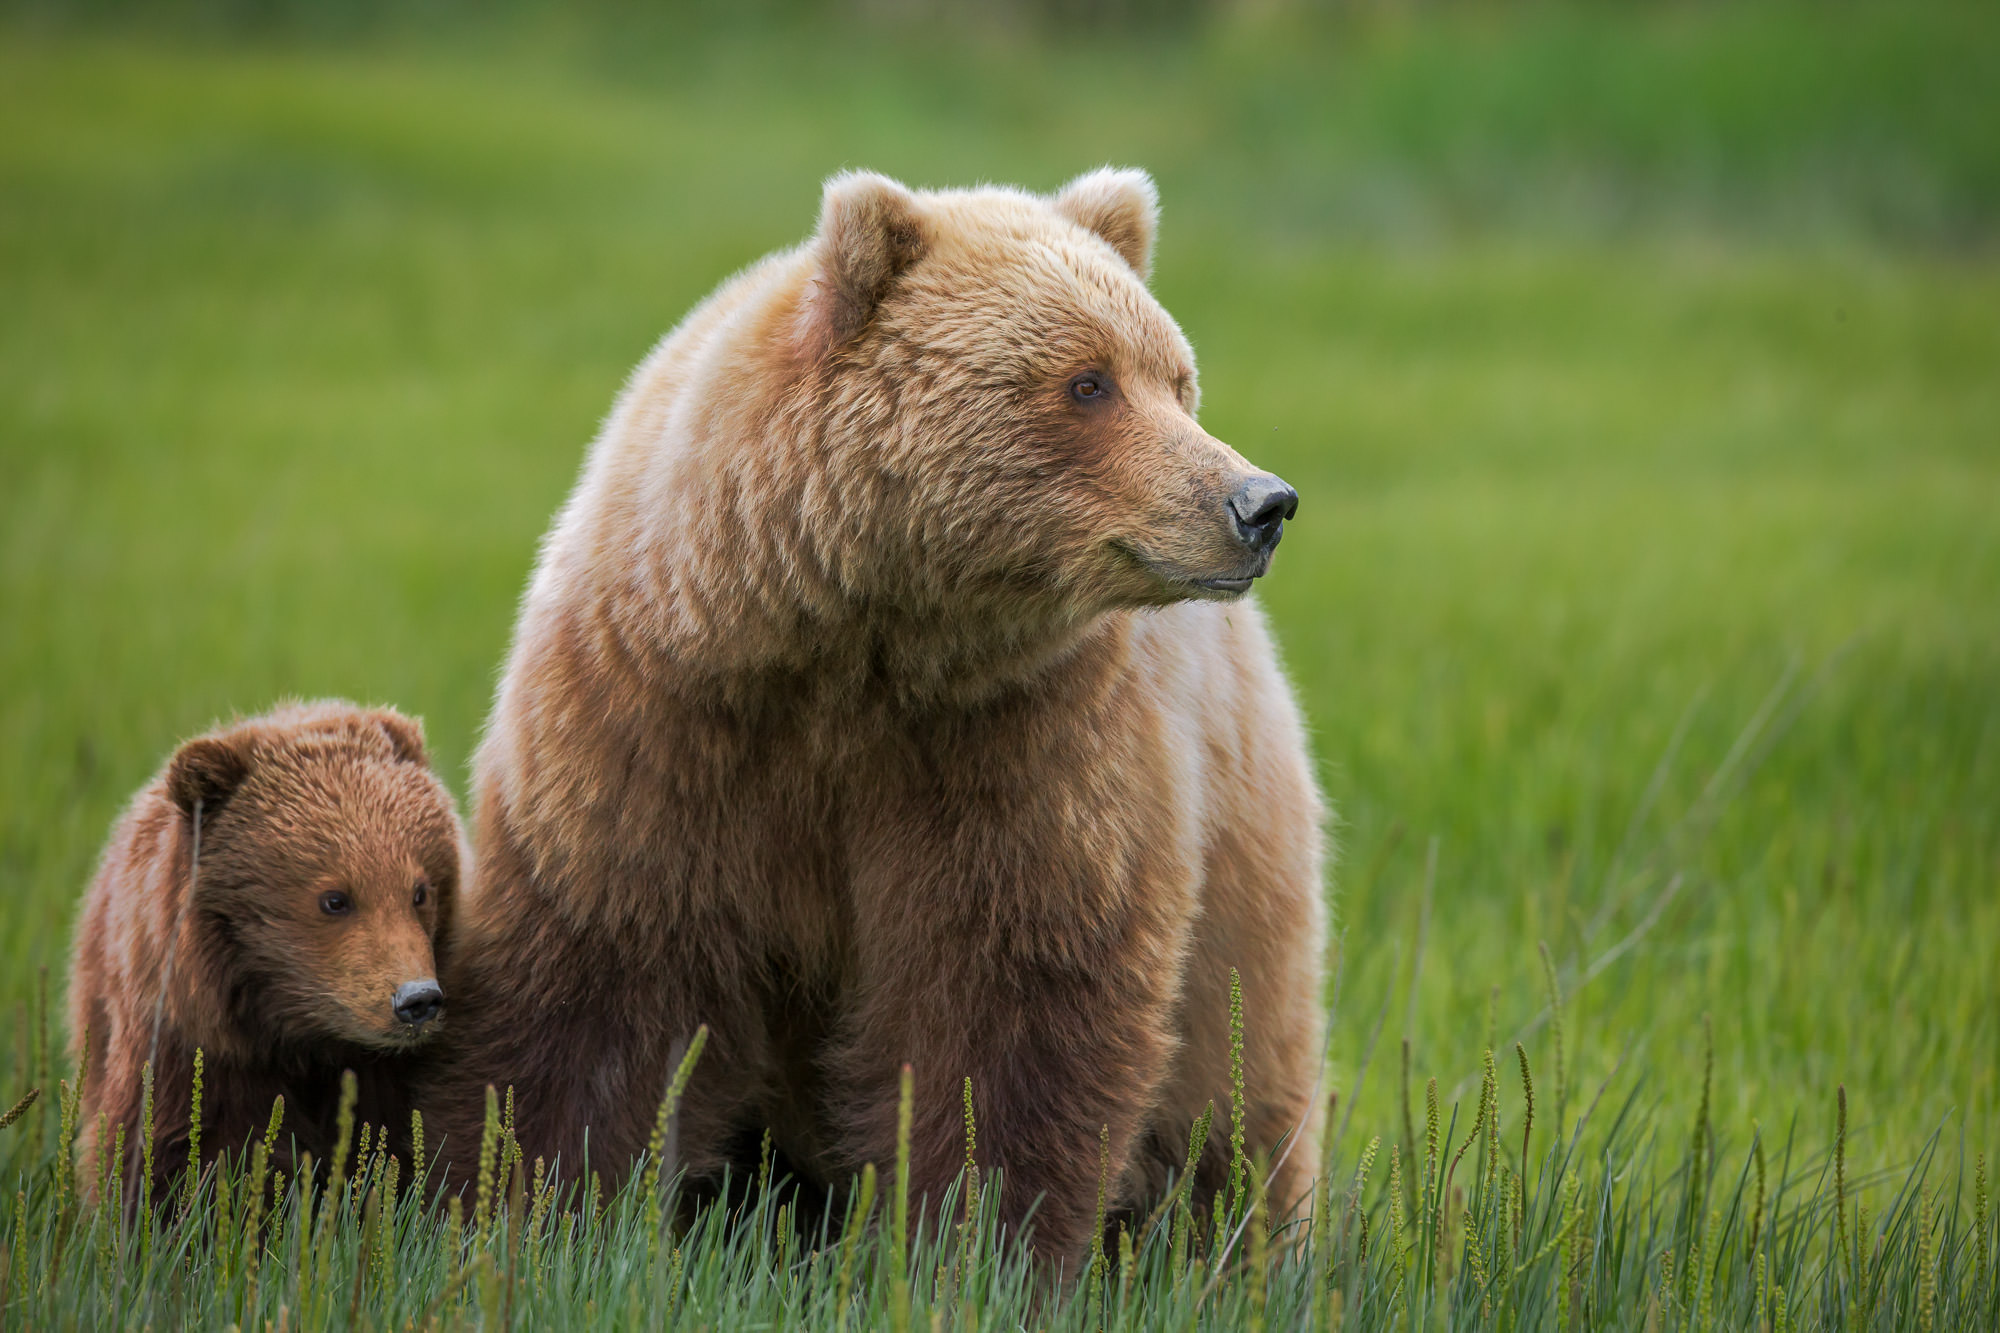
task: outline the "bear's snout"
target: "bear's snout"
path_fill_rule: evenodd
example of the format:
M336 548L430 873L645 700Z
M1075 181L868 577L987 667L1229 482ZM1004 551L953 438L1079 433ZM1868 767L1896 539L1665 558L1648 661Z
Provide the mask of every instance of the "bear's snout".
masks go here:
M434 978L403 983L396 991L393 1000L394 1014L399 1021L413 1028L419 1028L439 1015L444 1007L444 993Z
M1275 548L1282 536L1284 522L1296 514L1298 497L1296 491L1281 479L1269 473L1257 473L1248 478L1228 501L1238 539L1255 555L1266 555Z

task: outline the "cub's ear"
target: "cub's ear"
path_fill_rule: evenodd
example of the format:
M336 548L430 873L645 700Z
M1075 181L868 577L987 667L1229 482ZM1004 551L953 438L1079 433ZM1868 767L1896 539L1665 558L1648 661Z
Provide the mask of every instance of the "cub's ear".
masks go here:
M253 763L248 738L225 735L200 737L182 745L169 764L166 781L168 798L186 815L192 815L198 800L202 804L204 816L212 816L249 774Z
M1150 176L1142 170L1104 167L1076 178L1061 190L1054 200L1055 211L1107 241L1142 279L1149 276L1151 256L1157 227L1158 193Z
M896 278L921 256L926 246L921 208L911 190L888 178L872 172L847 172L826 182L814 244L820 268L811 299L811 324L827 345L837 345L864 329Z
M388 738L396 757L399 761L428 766L429 762L421 721L387 708L372 711L370 717Z

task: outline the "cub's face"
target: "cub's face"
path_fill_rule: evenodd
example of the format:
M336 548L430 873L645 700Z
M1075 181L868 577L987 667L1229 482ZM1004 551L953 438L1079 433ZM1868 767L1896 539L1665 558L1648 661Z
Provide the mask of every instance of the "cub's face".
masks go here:
M239 1026L271 1047L301 1049L329 1039L379 1051L413 1047L439 1030L446 1009L433 950L457 890L460 872L458 827L448 794L425 764L343 736L279 734L251 748L247 769L205 816L197 906L227 956L233 990L229 1005Z
M262 1011L276 1029L289 1033L317 1031L367 1048L411 1047L434 1034L443 1022L444 1004L434 952L442 902L457 890L457 851L448 841L423 838L418 830L384 828L372 836L350 834L284 865L272 864L270 878L245 895L234 929L243 956L263 981ZM368 774L346 792L343 805L374 800ZM327 819L353 818L342 810L324 809L316 813Z
M915 195L877 177L875 208L890 218L889 235L910 237L904 257L854 344L856 380L893 401L889 428L877 434L885 468L908 488L901 504L919 560L963 585L996 583L1084 610L1241 596L1267 569L1298 498L1289 486L1201 429L1195 361L1187 341L1144 283L1154 221L1151 183L1136 172L1100 172L1080 179L1051 200L1003 190ZM823 218L821 246L834 230Z

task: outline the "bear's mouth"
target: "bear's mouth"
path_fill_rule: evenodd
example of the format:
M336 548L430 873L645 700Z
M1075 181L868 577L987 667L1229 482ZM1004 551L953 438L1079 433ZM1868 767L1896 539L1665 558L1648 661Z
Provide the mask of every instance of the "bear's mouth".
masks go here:
M446 1022L442 1016L418 1026L399 1025L394 1028L384 1028L355 1021L348 1025L339 1035L346 1041L365 1050L381 1054L391 1054L414 1051L429 1044Z
M1229 600L1247 593L1258 578L1268 572L1271 562L1267 556L1256 561L1254 567L1244 572L1201 576L1172 571L1157 565L1152 567L1156 576L1164 578L1186 596L1204 600Z
M1116 542L1114 547L1177 598L1200 600L1229 600L1246 593L1258 578L1267 572L1271 564L1268 553L1255 562L1254 568L1242 573L1207 575L1191 574L1126 542Z

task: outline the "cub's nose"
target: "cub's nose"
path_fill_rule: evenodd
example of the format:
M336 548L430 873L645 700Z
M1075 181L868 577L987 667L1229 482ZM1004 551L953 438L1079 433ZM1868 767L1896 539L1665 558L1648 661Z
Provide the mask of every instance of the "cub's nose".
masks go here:
M1298 497L1294 489L1274 475L1261 473L1252 475L1231 498L1229 504L1241 541L1254 552L1261 554L1272 550L1281 539L1284 521L1295 516Z
M403 1023L416 1028L438 1016L444 1005L444 994L434 978L403 983L393 996L393 1006L396 1017Z

